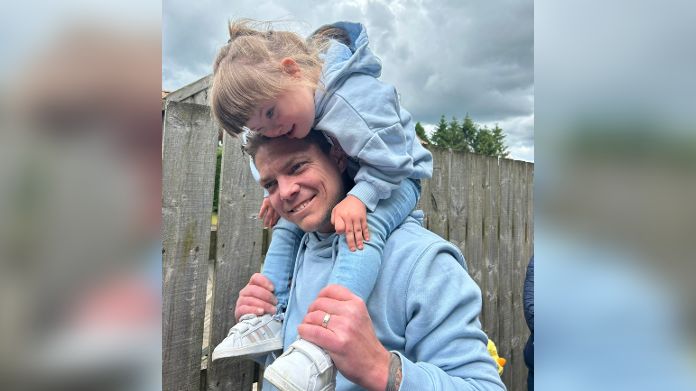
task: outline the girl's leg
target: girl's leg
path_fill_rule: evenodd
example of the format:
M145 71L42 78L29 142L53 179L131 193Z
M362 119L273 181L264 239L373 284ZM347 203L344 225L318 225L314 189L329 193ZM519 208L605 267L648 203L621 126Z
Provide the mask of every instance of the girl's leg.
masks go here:
M344 235L340 238L337 260L329 280L329 284L338 284L346 287L366 301L373 289L380 269L383 251L387 239L393 230L402 223L415 207L420 195L420 183L416 180L404 179L399 188L393 191L390 197L380 201L374 211L367 214L370 237L370 241L365 241L363 250L350 251Z
M273 283L275 295L278 301L277 310L277 314L283 313L286 309L289 295L289 287L299 246L304 233L298 226L286 220L281 218L273 229L271 242L268 249L264 262L262 273L265 276Z

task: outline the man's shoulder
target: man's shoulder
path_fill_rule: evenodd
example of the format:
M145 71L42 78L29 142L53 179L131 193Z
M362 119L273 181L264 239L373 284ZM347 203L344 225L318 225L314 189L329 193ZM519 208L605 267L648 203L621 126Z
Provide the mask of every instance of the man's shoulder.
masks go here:
M385 248L383 262L390 263L399 263L401 270L405 263L411 265L421 262L432 262L436 256L444 254L451 255L455 260L466 268L464 258L458 247L436 234L430 231L422 225L418 218L422 213L410 216L399 226L395 229L387 240Z

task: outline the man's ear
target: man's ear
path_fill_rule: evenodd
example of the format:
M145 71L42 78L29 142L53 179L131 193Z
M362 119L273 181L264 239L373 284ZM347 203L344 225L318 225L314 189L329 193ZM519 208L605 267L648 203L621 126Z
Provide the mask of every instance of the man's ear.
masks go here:
M329 153L331 158L337 165L339 172L343 173L347 167L347 157L344 151L339 147L333 144Z
M301 69L297 63L296 62L296 61L291 58L287 57L286 57L282 59L280 63L282 68L284 72L291 76L295 77L299 77L301 74Z

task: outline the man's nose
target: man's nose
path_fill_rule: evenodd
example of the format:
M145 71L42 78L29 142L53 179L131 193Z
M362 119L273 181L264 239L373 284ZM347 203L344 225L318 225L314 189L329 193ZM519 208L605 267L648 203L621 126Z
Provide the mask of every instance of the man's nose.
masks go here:
M284 200L288 200L293 198L299 191L299 185L295 181L290 178L287 179L283 178L278 180L278 187L280 198Z

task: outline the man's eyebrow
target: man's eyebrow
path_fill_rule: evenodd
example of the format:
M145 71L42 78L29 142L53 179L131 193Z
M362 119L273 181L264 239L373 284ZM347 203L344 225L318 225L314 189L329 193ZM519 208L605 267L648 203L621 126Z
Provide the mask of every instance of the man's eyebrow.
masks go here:
M280 168L280 172L286 172L296 163L304 158L302 155L296 155L298 154L288 157L284 164ZM262 185L276 178L272 176L261 176L258 182Z

